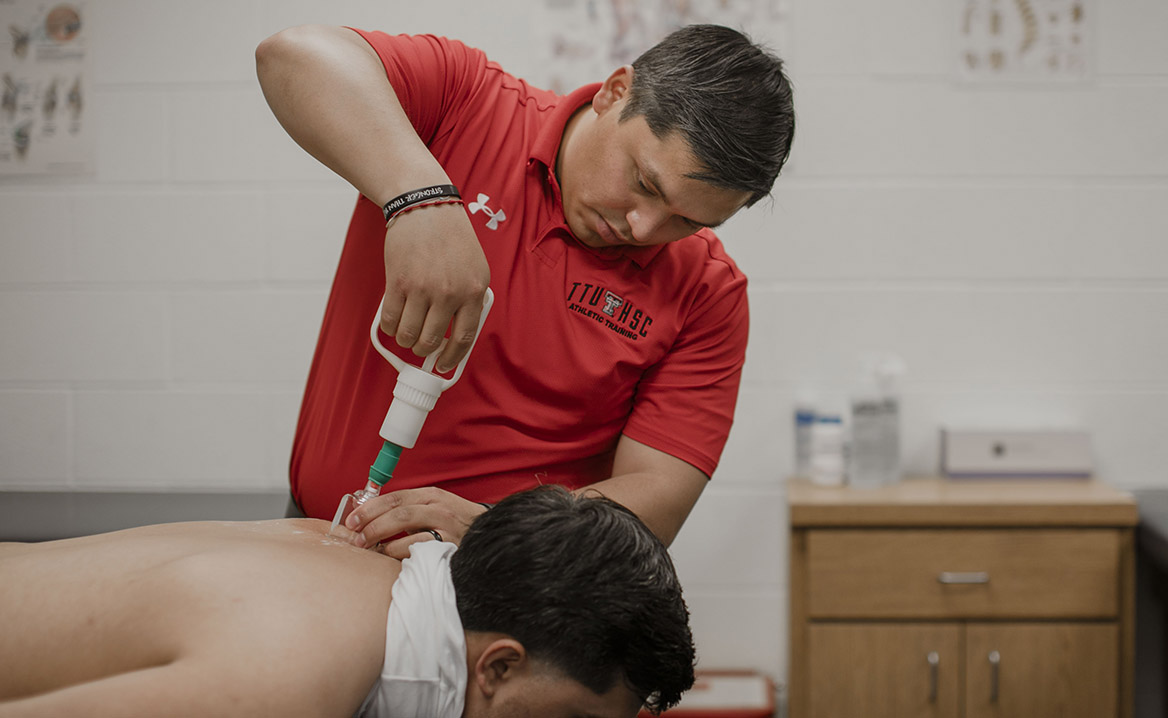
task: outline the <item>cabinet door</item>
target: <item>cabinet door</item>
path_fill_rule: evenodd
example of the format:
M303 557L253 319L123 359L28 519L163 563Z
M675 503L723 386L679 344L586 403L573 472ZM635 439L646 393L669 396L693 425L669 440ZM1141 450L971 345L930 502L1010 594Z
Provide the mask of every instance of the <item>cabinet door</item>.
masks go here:
M1057 716L1061 718L1107 718L1116 716L1118 707L1118 630L1114 623L1045 623L1041 624L968 624L966 638L966 718L1034 718L1040 716Z
M958 718L960 705L961 659L960 643L962 627L958 624L908 624L816 623L808 627L807 646L807 718Z

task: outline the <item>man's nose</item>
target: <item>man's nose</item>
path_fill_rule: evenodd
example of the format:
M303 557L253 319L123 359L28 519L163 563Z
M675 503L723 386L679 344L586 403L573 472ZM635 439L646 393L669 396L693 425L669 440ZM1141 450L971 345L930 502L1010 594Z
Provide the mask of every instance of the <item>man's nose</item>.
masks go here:
M626 218L634 241L641 244L653 242L658 239L659 233L664 229L670 218L669 213L658 208L636 207L629 212Z

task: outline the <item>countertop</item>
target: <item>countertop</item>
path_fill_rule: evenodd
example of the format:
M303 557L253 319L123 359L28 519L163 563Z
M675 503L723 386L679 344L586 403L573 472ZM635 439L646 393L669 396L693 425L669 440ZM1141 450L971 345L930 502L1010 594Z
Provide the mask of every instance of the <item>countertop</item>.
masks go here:
M799 479L790 480L787 490L792 527L857 526L1015 526L1135 526L1140 516L1132 494L1096 480L1016 479L954 479L923 477L906 479L891 485L868 489L821 486Z

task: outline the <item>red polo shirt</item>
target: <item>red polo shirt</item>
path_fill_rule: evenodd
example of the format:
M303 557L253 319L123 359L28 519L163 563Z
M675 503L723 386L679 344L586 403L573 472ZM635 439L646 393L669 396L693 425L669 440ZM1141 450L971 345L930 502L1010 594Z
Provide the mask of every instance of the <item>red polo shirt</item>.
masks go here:
M590 102L598 86L588 86L564 97L529 86L460 42L429 36L398 36L358 31L378 53L410 121L461 192L490 267L495 303L460 381L442 395L431 412L414 448L405 450L387 490L433 485L475 501L494 502L509 494L547 482L577 488L609 477L616 445L622 434L686 461L710 476L715 468L731 424L747 337L746 279L708 229L667 245L645 248L593 249L571 236L552 169L566 123L575 110ZM384 220L377 204L360 197L348 230L304 395L290 466L293 495L309 516L330 518L341 495L362 487L382 441L377 434L391 399L397 373L372 347L367 334L384 290ZM400 355L418 363L407 350Z

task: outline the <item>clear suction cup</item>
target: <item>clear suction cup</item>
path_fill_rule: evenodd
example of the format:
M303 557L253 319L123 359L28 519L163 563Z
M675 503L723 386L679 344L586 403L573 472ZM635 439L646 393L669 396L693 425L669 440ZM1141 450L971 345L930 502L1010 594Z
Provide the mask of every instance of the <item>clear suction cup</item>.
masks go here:
M357 534L345 526L344 522L353 511L368 500L379 495L381 487L371 480L364 489L351 494L346 494L340 501L328 534L351 543Z

